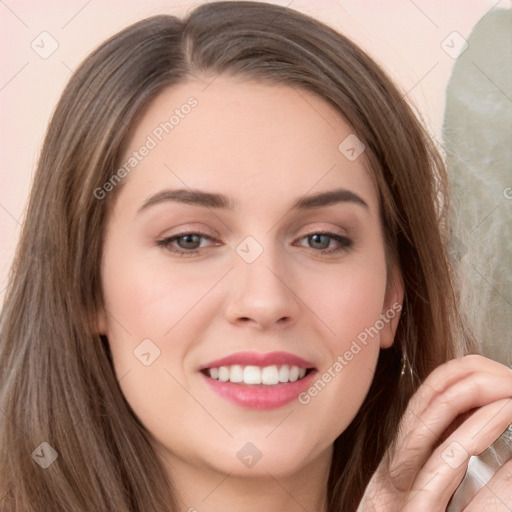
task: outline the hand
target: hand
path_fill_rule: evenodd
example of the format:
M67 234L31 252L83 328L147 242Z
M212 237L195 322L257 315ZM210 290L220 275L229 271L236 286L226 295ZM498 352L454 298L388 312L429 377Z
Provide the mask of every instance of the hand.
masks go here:
M482 453L504 432L512 421L512 370L492 360L473 355L450 361L438 367L431 373L413 396L401 421L397 441L384 457L366 489L357 512L445 512L451 497L464 477L470 456ZM480 512L492 504L492 512L512 512L512 461L508 461L496 474L487 486L483 486L463 512Z

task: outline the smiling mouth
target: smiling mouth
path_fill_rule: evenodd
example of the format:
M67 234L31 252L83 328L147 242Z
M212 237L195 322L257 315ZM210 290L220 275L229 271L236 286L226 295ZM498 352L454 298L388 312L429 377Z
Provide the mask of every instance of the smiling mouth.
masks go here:
M302 368L298 366L282 364L284 365L271 365L262 367L253 365L235 365L206 368L201 370L203 374L212 379L221 382L228 382L238 384L258 386L275 386L281 384L292 383L301 380L314 370L314 368Z

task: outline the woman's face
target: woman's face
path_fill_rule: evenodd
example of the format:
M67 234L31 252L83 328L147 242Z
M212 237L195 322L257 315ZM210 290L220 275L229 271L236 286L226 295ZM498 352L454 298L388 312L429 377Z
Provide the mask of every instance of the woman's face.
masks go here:
M102 267L105 307L99 318L99 330L108 336L117 377L130 407L152 435L161 455L174 467L187 465L235 474L286 476L309 464L327 467L334 439L348 426L360 407L372 381L379 350L391 346L401 298L400 285L387 282L385 254L376 189L372 184L363 149L349 127L328 103L303 90L219 76L209 84L195 80L165 91L151 104L136 126L126 151L123 182L107 223Z

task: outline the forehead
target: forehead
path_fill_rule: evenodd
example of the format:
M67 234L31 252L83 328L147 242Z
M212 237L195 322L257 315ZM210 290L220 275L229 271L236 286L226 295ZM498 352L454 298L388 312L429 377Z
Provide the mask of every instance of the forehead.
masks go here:
M123 194L135 199L153 193L159 188L206 188L235 197L242 194L257 196L263 201L301 195L340 186L351 189L364 196L368 203L376 202L377 198L369 172L364 152L357 159L347 158L346 144L354 146L355 134L339 113L325 100L308 91L293 87L219 76L208 81L192 80L165 90L152 101L135 127L122 161L129 170L123 184Z

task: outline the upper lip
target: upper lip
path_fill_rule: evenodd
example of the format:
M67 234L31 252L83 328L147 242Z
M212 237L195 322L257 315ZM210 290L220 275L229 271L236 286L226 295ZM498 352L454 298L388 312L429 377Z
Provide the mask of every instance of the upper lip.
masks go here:
M244 351L235 353L223 358L212 361L200 367L199 370L203 370L209 368L217 368L222 366L241 365L243 366L250 365L262 367L274 365L285 365L296 366L307 369L316 367L313 363L293 354L282 352L274 352L264 353Z

